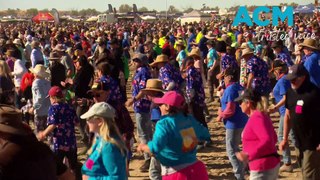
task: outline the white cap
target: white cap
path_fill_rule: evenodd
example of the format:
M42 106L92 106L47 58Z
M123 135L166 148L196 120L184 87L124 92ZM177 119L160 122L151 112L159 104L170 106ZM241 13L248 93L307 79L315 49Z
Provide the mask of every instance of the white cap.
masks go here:
M94 116L98 116L108 118L114 118L115 116L115 110L112 106L107 103L103 102L98 102L100 103L95 103L88 111L81 116L81 119L88 119Z

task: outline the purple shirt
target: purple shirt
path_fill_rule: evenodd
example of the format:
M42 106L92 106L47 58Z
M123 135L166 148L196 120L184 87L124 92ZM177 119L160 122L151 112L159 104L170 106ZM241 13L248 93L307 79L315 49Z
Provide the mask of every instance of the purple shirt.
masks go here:
M222 68L221 66L222 71L226 71L225 70L230 67L233 68L239 68L239 66L236 61L235 57L234 57L230 55L226 54L221 58L221 62Z
M147 80L151 78L151 74L148 68L144 66L142 67L140 67L137 69L132 82L132 97L136 97L139 94L140 90L146 88L146 84ZM150 112L150 108L151 102L145 98L143 98L134 102L134 111L137 113L143 112L144 113L148 113Z
M204 106L204 102L205 96L202 79L200 72L196 70L197 69L193 66L192 66L187 70L186 87L186 95L188 99L202 107ZM194 96L192 99L191 95L191 91L193 90L194 92Z
M75 110L71 108L68 104L64 103L57 103L50 106L48 114L48 118L47 122L48 126L51 125L55 125L56 127L53 131L52 137L53 139L54 151L56 152L59 150L66 151L75 150L77 149L75 131L75 126L79 121L76 114Z

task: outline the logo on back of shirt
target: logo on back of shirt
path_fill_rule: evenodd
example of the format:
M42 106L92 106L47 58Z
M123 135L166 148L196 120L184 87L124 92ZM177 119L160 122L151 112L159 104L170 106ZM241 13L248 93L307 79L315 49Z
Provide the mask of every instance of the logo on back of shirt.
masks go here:
M198 140L195 133L194 129L191 127L189 128L180 130L180 133L182 137L183 142L182 143L182 150L183 152L187 152L191 151L197 146L198 142Z

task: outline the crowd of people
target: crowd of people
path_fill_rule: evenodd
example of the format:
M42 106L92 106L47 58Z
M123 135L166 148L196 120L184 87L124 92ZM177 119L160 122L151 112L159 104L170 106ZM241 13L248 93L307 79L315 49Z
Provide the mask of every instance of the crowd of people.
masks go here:
M282 22L276 27L269 25L265 27L241 25L233 26L230 20L194 23L182 25L174 22L164 21L153 23L120 22L111 24L77 23L63 23L59 25L48 23L33 24L23 23L6 23L0 25L0 179L128 179L130 162L132 158L134 141L138 140L137 152L143 152L144 161L139 170L143 172L149 172L150 179L207 180L209 176L205 164L195 156L202 149L215 145L210 137L208 123L215 118L214 123L224 122L225 128L226 151L236 179L241 180L246 179L246 173L250 172L250 179L277 179L279 172L293 172L293 168L289 144L296 148L297 162L301 169L303 179L320 179L320 122L316 118L320 108L320 49L319 45L320 27L320 16L295 16L295 24L291 27ZM278 111L280 115L279 127L275 128L269 115ZM287 35L285 40L270 40L273 31ZM221 104L216 115L208 110L213 101ZM88 155L86 160L81 166L78 160L78 155ZM134 116L133 120L128 110L133 105ZM77 128L82 138L77 142L76 133ZM78 152L79 142L85 147ZM282 158L278 154L281 150ZM132 85L128 84L130 78Z

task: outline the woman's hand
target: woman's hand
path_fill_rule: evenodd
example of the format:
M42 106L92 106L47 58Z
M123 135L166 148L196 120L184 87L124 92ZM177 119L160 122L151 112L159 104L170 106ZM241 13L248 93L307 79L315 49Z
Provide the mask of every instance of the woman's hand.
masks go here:
M243 162L248 162L248 154L242 151L241 152L237 152L236 155L236 156L238 159L239 160Z

